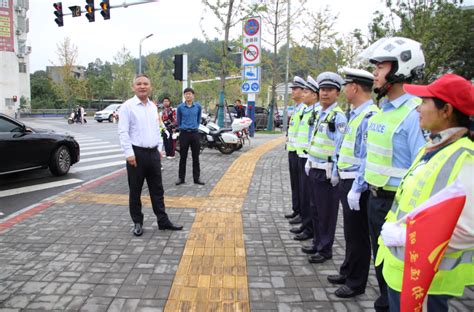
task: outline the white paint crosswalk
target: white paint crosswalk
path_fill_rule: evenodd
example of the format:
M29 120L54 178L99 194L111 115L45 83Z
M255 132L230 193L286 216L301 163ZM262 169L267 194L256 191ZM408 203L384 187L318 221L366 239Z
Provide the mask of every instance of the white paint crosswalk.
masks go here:
M76 184L83 182L83 180L77 179L66 179L68 180L54 181L56 182L43 183L30 186L15 188L2 191L0 191L0 198L15 195L27 193L42 190L58 187L67 185Z

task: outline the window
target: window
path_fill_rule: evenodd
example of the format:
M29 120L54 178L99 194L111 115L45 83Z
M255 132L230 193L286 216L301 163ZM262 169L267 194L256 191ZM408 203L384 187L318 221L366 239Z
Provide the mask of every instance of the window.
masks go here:
M27 68L26 63L24 63L20 62L19 65L19 72L21 73L25 73L27 72Z
M10 132L14 131L14 130L19 128L18 125L6 119L2 118L0 118L0 132Z

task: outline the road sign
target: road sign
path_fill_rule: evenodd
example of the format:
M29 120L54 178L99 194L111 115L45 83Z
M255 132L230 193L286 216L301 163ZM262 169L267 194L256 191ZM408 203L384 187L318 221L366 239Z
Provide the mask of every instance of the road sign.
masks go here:
M242 92L247 93L249 92L250 88L250 84L248 82L244 82L241 87Z
M260 83L258 82L252 82L251 85L251 89L253 93L258 93L260 89Z
M250 65L246 65L248 66L244 66L243 79L247 81L256 81L254 80L260 81L259 68L258 66Z
M245 34L249 36L253 36L257 34L259 32L260 28L260 21L255 18L251 18L245 22L244 26L244 30Z
M256 45L250 44L252 45L248 45L244 50L243 55L245 60L249 62L247 63L251 63L255 61L256 61L259 56L260 52L258 47Z

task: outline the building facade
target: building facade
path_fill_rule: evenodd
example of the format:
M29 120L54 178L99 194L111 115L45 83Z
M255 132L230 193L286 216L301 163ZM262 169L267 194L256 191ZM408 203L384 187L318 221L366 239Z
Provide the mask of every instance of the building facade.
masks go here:
M29 8L29 0L0 0L0 112L14 117L19 113L20 107L25 110L29 110L31 94L30 89L30 81L29 56L32 48L26 45L27 37L29 30L29 21L27 17L27 13Z

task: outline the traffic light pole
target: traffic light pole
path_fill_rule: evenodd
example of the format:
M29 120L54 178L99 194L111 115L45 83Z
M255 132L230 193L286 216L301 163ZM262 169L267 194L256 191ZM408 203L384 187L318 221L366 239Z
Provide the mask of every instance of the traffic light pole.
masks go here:
M184 96L184 91L188 86L188 55L185 53L183 53L183 65L182 90L182 99L183 103L185 101Z
M115 6L110 5L110 9L115 8L121 8L121 7L125 8L136 5L149 3L158 2L158 0L145 0L141 1L132 3L128 3L124 2L123 4L119 5L113 5ZM63 13L63 16L72 15L74 14L72 13ZM99 6L98 8L94 8L94 11L98 11L102 10ZM81 13L87 13L87 11L85 10L81 10Z

